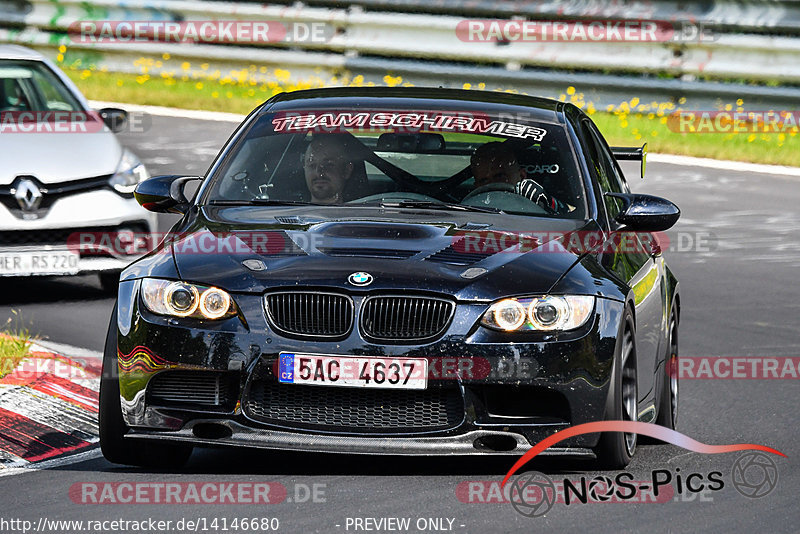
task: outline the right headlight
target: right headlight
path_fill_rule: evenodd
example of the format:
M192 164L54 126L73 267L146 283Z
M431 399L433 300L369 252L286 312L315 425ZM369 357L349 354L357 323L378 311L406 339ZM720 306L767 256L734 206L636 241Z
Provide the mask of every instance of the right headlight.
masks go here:
M202 286L179 281L173 281L148 278L142 281L141 289L142 299L147 309L156 314L177 317L189 317L199 319L216 320L230 317L236 315L236 308L230 295L225 291L216 287Z
M133 193L137 185L142 181L149 178L149 173L139 159L133 153L124 148L121 159L115 172L109 180L109 184L119 193L125 195L129 195Z
M558 331L575 329L583 325L589 318L594 308L594 296L574 295L576 296L547 296L508 298L493 303L484 314L481 320L482 325L496 330L509 331Z

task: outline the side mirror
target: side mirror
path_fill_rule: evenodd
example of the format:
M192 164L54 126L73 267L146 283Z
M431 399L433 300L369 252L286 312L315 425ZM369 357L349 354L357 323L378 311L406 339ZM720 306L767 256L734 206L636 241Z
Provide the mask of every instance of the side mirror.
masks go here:
M615 220L632 230L650 232L667 230L677 222L680 216L680 209L673 203L663 198L650 195L638 194L606 193L606 196L622 199L624 205Z
M134 196L138 203L147 210L159 213L185 213L189 206L189 201L184 194L184 186L187 182L204 179L202 177L192 176L168 175L152 177L139 183L135 188Z
M114 133L122 131L126 125L128 120L128 113L124 110L117 108L103 108L98 111L98 113L105 124Z

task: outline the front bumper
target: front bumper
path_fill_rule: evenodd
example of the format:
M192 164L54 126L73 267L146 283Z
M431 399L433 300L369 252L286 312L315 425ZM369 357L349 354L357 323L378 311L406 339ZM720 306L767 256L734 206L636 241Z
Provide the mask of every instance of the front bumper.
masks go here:
M5 272L0 268L0 277L84 274L122 270L141 255L128 254L120 247L115 247L115 234L119 231L131 231L137 234L153 234L156 230L156 214L145 211L133 198L127 198L108 190L96 190L76 194L57 200L45 215L35 218L23 219L13 216L5 206L0 204L0 257L21 253L47 253L68 250L80 253L77 267L66 271ZM91 251L80 250L81 238L88 235L99 243L102 235L108 235L111 246L93 247Z
M67 271L59 270L47 270L6 272L0 269L0 278L6 278L36 276L71 276L113 271L121 271L140 256L114 255L110 253L106 255L80 255L76 268ZM0 247L0 259L22 253L55 253L65 250L65 245L45 245L43 246L15 247Z
M355 328L346 339L337 341L295 340L282 337L267 325L261 295L233 295L243 317L216 323L170 319L156 316L139 307L138 280L121 282L118 319L121 402L125 421L131 427L130 438L187 441L205 445L226 445L326 452L413 455L448 454L518 454L545 437L572 425L603 419L605 413L623 303L598 297L594 316L582 329L568 334L532 336L514 343L476 325L489 304L484 302L459 302L453 323L438 340L422 345L380 345L367 342ZM301 352L338 355L427 358L437 374L429 377L429 386L457 389L462 403L463 415L455 424L430 431L328 428L257 419L248 409L248 394L255 375L273 367L280 352ZM168 402L154 402L147 392L152 379L163 372L216 372L233 378L235 395L229 404L211 409ZM599 435L583 435L565 441L555 453L589 457ZM475 362L474 368L485 372L464 375L456 362L447 374L442 359ZM522 411L518 414L513 403L497 402L504 397L513 398Z

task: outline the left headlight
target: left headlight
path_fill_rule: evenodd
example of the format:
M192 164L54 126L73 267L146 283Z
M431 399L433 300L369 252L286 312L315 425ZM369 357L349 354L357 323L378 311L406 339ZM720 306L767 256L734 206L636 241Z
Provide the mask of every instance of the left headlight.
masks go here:
M128 195L133 193L136 186L140 182L150 177L145 167L137 157L130 150L124 149L122 157L114 174L109 180L109 184L118 192L122 194Z
M550 331L575 329L583 325L589 318L594 308L594 296L540 296L531 297L507 298L492 304L482 317L481 324L492 329L506 331Z
M230 295L225 291L216 287L202 286L179 281L160 280L148 278L143 280L141 285L142 299L147 309L154 313L167 316L214 320L226 318L236 315L236 308Z

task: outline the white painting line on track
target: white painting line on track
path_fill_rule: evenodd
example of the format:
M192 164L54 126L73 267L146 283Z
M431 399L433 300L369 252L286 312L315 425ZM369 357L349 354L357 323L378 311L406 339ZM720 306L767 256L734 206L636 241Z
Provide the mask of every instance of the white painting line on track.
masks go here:
M241 123L246 116L232 113L182 109L157 106L143 105L97 101L90 101L89 103L93 108L98 109L106 107L112 107L121 108L130 112L140 112L160 116L212 121Z
M769 165L732 161L665 154L648 153L647 158L647 162L654 162L685 166L711 168L719 170L726 170L738 172L744 172L789 177L800 177L800 167L792 167L776 165Z
M0 449L0 474L6 469L13 468L17 466L22 466L27 464L28 462L17 456L4 450Z
M63 456L34 463L26 464L25 466L11 467L4 469L0 469L0 477L19 475L24 473L56 468L76 463L93 460L102 456L102 453L98 446L90 450L66 456Z
M46 352L52 352L64 355L74 358L86 358L102 360L102 352L93 350L55 342L47 340L38 340L38 339L33 342L31 349L35 351L43 349Z

